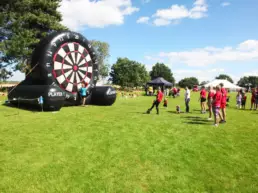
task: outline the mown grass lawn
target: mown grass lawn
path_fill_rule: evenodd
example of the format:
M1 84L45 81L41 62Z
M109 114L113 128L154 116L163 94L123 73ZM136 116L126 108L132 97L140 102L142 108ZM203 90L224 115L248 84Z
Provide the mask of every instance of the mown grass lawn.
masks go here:
M12 108L0 105L0 192L22 193L53 192L82 193L97 192L177 192L181 193L206 192L212 192L253 193L258 191L258 111L242 110L236 110L234 95L228 110L228 122L217 128L213 127L211 122L207 122L207 115L201 115L199 110L198 95L193 93L191 104L191 114L184 114L178 115L174 113L176 104L183 106L183 97L175 99L169 98L169 109L165 109L161 106L160 115L156 115L155 110L149 115L143 114L152 103L153 97L142 97L130 99L118 98L115 104L110 107L72 107L62 108L59 113L39 112L34 112ZM250 105L250 95L248 98L248 110ZM0 100L4 101L3 96Z

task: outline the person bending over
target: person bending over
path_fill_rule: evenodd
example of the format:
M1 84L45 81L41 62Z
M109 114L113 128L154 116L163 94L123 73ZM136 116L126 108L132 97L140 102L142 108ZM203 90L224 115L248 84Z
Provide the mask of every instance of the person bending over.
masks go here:
M150 113L154 107L155 105L156 107L157 114L159 114L159 105L162 100L163 96L163 93L162 93L160 88L159 87L157 94L156 99L153 103L152 107L151 108L147 110L147 114L151 114Z
M206 91L204 86L203 85L200 93L201 110L202 115L203 114L206 113Z

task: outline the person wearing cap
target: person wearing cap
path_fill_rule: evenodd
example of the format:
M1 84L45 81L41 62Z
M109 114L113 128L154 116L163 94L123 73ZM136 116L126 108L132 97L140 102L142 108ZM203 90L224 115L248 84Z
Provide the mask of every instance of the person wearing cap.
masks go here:
M222 96L221 102L221 106L220 106L222 114L220 112L219 115L221 120L220 123L226 123L226 111L227 95L227 91L224 87L224 84L222 83L220 84L221 88L221 92Z
M153 104L151 108L147 110L147 114L151 114L150 113L154 107L155 105L156 107L157 114L159 114L159 108L158 108L161 101L162 101L163 95L163 94L160 87L159 86L158 91L156 96L156 100L153 102Z

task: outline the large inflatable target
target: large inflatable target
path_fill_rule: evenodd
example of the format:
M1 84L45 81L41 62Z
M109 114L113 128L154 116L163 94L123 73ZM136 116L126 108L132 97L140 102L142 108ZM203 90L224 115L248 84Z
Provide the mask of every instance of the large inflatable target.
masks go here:
M34 105L38 107L38 98L43 97L43 106L44 110L49 110L54 111L58 110L63 106L77 105L81 104L81 98L78 92L83 83L87 83L88 90L88 94L86 102L88 104L101 105L112 105L116 99L116 93L115 89L109 86L105 86L97 87L96 85L98 78L98 63L96 54L92 46L88 40L79 33L68 31L63 31L59 32L54 32L50 34L45 38L42 39L32 54L31 65L31 70L22 82L10 92L8 94L8 98L12 103L16 104L18 98L18 104Z
M93 77L92 75L93 69L93 64L92 59L87 49L80 44L81 43L73 42L68 42L70 43L65 43L62 45L60 47L53 57L53 75L55 79L56 79L60 86L62 88L66 91L74 93L78 92L78 89L80 89L82 83L87 83L88 86L91 82Z
M49 80L52 84L56 84L64 91L68 94L72 95L76 94L81 87L83 83L86 83L87 87L91 88L95 86L98 78L98 64L96 58L96 54L88 40L78 33L67 31L49 36L44 50L45 56L39 61L40 65L44 67L47 71L47 75Z

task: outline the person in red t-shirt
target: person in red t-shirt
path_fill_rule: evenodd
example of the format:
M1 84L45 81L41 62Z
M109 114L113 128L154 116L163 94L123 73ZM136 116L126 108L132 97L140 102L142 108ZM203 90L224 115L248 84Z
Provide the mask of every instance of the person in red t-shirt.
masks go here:
M213 97L213 101L212 105L213 104L212 106L214 115L214 125L217 126L219 125L220 121L219 122L220 116L220 112L222 97L221 88L220 86L216 86L216 92Z
M213 98L216 92L216 87L213 87L211 86L207 89L209 90L207 100L208 100L207 104L208 102L209 112L209 116L208 120L211 120L212 118L212 106Z
M202 114L206 113L206 91L204 86L203 85L200 93L200 99L199 99L201 102L201 112Z
M159 87L157 94L156 99L153 103L152 107L151 108L147 110L147 114L150 114L151 110L155 107L153 106L156 106L157 114L159 114L159 108L158 108L161 101L162 101L163 95L163 94L160 88Z
M227 95L227 91L224 87L224 84L222 83L220 84L221 88L222 99L221 102L221 108L222 114L222 116L220 112L220 115L219 115L221 119L221 123L226 123L226 111Z
M252 110L254 108L255 110L256 102L256 96L255 89L252 89L252 93L251 102L251 106L250 110Z

